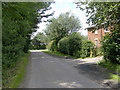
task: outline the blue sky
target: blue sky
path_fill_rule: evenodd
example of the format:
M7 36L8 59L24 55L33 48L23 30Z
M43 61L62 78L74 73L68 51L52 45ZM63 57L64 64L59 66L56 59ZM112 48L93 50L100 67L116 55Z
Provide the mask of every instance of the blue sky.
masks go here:
M70 1L66 0L55 0L55 3L53 4L51 4L52 9L46 12L46 14L53 13L51 12L55 11L54 15L51 17L53 17L57 18L61 13L65 13L66 12L71 11L71 13L72 13L77 17L78 17L82 25L82 29L80 31L81 34L86 36L88 34L87 31L88 30L84 30L88 25L86 23L87 17L86 19L85 12L86 11L82 11L78 8L76 8L76 6L73 2L73 0L68 0ZM43 23L38 24L39 28L38 30L37 28L37 32L42 32L44 28L45 30L46 26L46 23L43 22ZM42 19L45 20L47 19ZM51 18L50 16L49 18Z

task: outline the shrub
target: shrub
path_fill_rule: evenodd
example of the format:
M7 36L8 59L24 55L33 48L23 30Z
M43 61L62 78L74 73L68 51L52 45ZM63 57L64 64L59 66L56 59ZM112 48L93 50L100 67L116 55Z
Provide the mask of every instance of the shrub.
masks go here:
M116 32L111 34L107 34L104 38L103 43L102 41L102 45L104 56L104 58L107 62L109 59L110 62L115 63L119 63L120 65L120 31L116 31Z
M81 38L82 38L80 34L76 32L75 32L70 35L68 36L70 37L65 37L58 42L58 47L60 52L66 54L73 55L71 56L79 57L80 56L81 44L82 46Z
M103 55L102 47L98 47L100 48L97 48L97 52L96 55L98 56Z
M69 43L68 45L69 41L69 38L65 37L61 39L58 43L58 48L59 52L66 54L69 54L69 49L68 51L69 47Z
M74 56L72 55L76 56L78 56L81 54L77 52L81 51L82 43L82 39L81 41L82 38L80 34L76 32L72 33L69 37L69 55L70 55ZM80 54L78 55L75 54Z
M58 49L57 44L58 43L54 40L50 42L48 48L50 51L57 51Z
M82 47L81 58L89 57L91 53L92 52L93 52L94 45L91 41L85 40L83 41L82 42Z

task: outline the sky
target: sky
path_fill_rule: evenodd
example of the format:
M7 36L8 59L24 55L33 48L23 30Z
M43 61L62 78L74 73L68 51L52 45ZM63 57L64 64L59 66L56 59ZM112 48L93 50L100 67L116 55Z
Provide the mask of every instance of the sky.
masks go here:
M68 0L70 1L66 0L55 0L55 3L53 3L49 6L53 8L52 9L48 11L47 10L45 14L49 14L53 12L54 11L55 11L53 16L48 17L51 18L53 17L56 18L62 13L69 12L69 11L75 15L77 17L78 17L81 23L82 27L82 29L78 31L81 33L81 34L87 36L88 33L87 30L84 29L89 26L88 25L87 23L86 25L86 21L87 19L85 15L85 11L81 11L78 7L77 9L76 6L73 2L73 0ZM38 25L39 29L38 27L36 34L35 32L35 36L38 32L43 32L43 31L46 27L46 23L44 22L40 23ZM47 19L42 19L45 20Z

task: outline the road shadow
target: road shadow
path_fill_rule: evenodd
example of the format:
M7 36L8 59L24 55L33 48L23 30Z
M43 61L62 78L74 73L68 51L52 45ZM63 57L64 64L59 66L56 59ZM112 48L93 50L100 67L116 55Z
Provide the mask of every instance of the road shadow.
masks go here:
M110 79L110 74L108 73L112 73L112 72L96 64L92 63L84 63L78 62L80 63L76 65L73 67L77 68L80 74L84 75L94 81L98 83L104 87L115 87L115 88L120 86L118 84L113 86L111 82L110 81L105 83L105 81Z
M105 79L106 79L110 78L108 74L108 71L104 69L96 64L90 63L85 63L83 64L79 64L75 66L74 67L78 69L80 73L85 74L89 77L90 77L97 80L102 81Z

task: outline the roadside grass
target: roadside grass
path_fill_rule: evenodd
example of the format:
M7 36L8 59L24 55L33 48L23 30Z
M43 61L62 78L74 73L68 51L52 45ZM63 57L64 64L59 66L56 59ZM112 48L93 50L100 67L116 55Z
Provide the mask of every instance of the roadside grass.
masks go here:
M75 59L77 59L77 57L72 56L65 54L59 53L61 52L56 52L46 51L42 51L42 52L53 55L58 56L65 57L69 57Z
M108 61L107 62L104 60L101 61L97 64L107 69L112 72L114 73L109 73L110 77L110 79L117 80L118 80L119 83L120 81L120 75L119 77L120 73L120 65L118 64L114 64Z
M5 84L6 85L2 87L8 88L6 87L11 88L18 88L23 79L25 75L25 70L26 66L29 61L28 59L30 54L30 52L28 52L28 53L23 56L24 57L19 58L18 62L17 62L15 67L11 68L10 68L5 72L10 74L10 77L7 77L7 80L9 80L9 82Z
M74 59L84 59L91 58L95 58L97 56L90 57L80 58L82 57L77 58L77 57L65 54L58 52L54 52L50 51L48 49L44 50L41 51L52 55L64 57L70 57ZM103 55L98 55L101 56Z
M119 83L120 81L120 76L110 73L110 78L114 80L118 80Z

